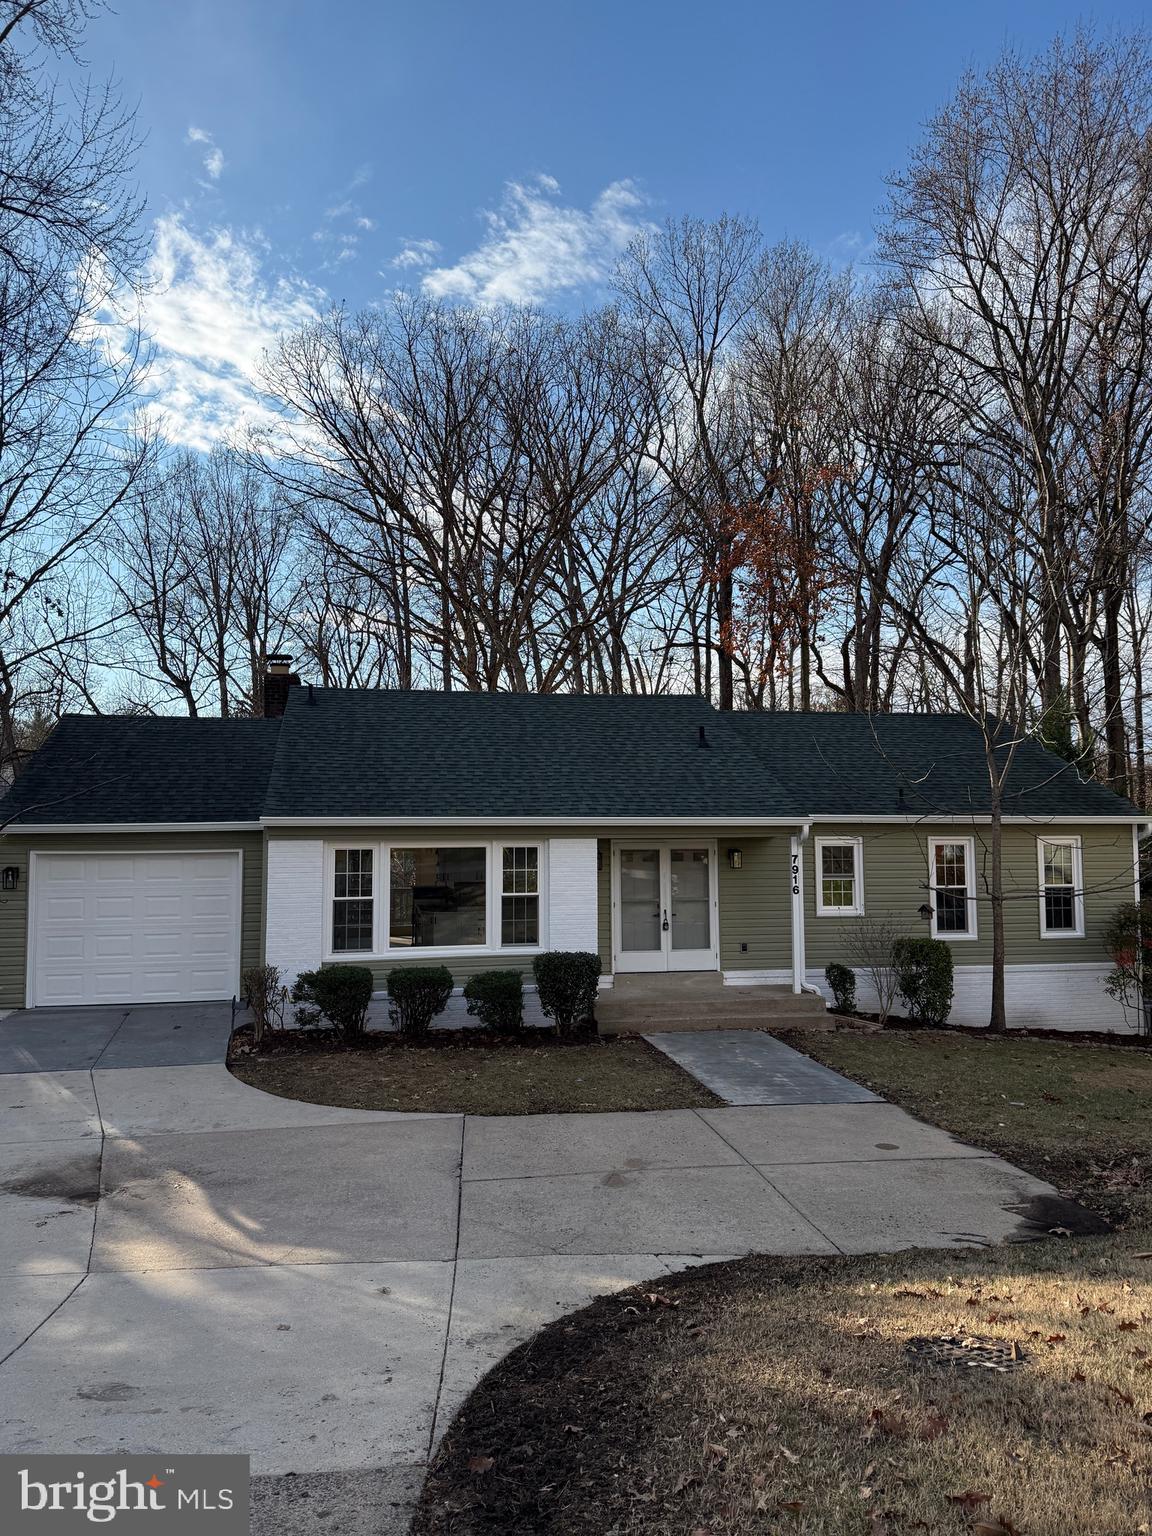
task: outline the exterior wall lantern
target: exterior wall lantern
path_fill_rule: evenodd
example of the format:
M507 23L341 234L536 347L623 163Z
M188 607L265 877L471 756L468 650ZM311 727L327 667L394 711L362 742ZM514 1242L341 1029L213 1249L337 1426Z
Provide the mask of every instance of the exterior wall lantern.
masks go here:
M4 867L0 876L0 884L4 891L14 891L18 889L20 871L18 866L11 865Z
M730 847L727 851L727 856L729 867L734 870L738 870L742 868L742 850L737 847Z

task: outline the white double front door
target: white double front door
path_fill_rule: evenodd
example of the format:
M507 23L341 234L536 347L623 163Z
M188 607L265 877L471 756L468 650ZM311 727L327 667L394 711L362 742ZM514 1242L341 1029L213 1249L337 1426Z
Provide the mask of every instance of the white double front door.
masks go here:
M636 841L616 843L613 848L613 935L614 969L624 972L716 969L718 965L716 853L715 844Z

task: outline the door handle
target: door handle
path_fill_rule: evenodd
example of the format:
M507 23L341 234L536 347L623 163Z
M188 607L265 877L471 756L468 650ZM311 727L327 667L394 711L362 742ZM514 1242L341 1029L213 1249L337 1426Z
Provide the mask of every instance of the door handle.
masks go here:
M667 910L665 909L663 917L662 927L663 931L668 931L669 925Z

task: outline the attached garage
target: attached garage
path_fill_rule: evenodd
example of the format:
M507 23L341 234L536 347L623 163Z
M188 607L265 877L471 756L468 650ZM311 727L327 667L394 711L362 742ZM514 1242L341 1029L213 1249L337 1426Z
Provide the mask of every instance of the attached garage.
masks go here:
M29 862L28 1005L40 1007L129 1002L205 1001L233 997L240 987L242 852L229 851L33 853Z

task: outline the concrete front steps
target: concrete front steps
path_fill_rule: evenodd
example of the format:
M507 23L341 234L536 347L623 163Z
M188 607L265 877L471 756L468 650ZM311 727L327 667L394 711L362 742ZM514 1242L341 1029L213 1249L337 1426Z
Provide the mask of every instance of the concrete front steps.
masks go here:
M821 1028L836 1028L838 1017L829 1013L821 997L811 993L796 994L784 985L751 985L725 986L718 972L672 972L649 974L616 974L612 988L598 995L596 1017L600 1034L713 1030Z

